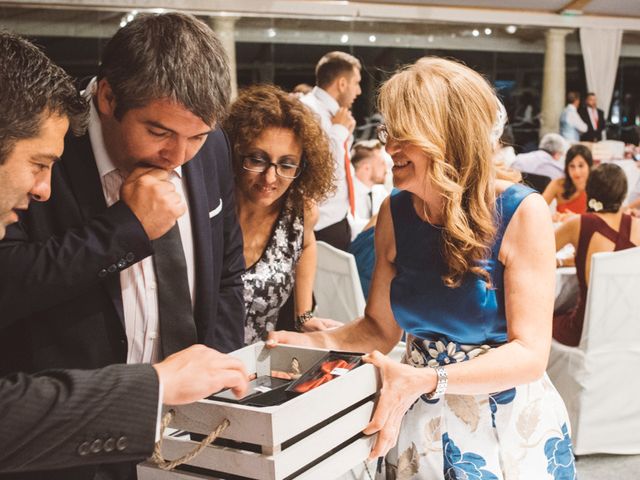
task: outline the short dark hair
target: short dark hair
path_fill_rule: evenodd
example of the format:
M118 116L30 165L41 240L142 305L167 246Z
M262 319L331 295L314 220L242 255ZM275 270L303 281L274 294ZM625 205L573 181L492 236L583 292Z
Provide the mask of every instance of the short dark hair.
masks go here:
M598 166L591 171L587 182L586 191L588 201L594 199L602 204L602 209L597 213L618 213L627 194L627 178L625 173L618 165L611 163L606 163ZM591 212L595 211L592 207L588 206L587 210Z
M372 141L367 141L367 143L362 143L360 142L356 143L352 149L351 160L352 166L357 167L361 163L369 158L371 158L375 150L383 148L379 141L374 140Z
M119 29L106 45L98 72L98 80L105 78L111 87L116 101L115 117L120 118L130 109L143 107L153 100L169 98L178 102L209 125L224 118L230 99L230 75L227 57L222 45L211 29L203 22L190 15L174 12L159 15L141 14L123 28Z
M573 103L578 100L579 101L581 97L580 98L580 93L575 91L571 91L567 93L567 103Z
M588 92L586 95L586 97L595 96L597 95L593 92Z
M339 51L333 51L324 55L317 63L315 72L316 76L316 85L324 89L328 87L338 78L345 75L351 75L355 69L360 70L362 65L359 60L353 56L347 53Z
M88 113L88 105L74 86L72 80L60 67L56 65L38 48L23 38L7 32L0 32L0 164L4 163L13 149L17 141L38 136L43 121L52 114L68 117L73 132L80 135L84 130Z
M583 157L591 170L593 164L593 160L591 151L587 146L580 144L575 144L567 150L565 160L565 166L564 171L565 175L564 182L564 190L562 194L563 198L568 199L576 192L576 187L569 174L569 165L574 158L579 155Z

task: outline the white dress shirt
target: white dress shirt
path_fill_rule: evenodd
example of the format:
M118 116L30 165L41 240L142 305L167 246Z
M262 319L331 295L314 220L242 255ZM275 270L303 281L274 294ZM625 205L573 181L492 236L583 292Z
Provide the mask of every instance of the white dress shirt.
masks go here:
M364 228L372 217L378 214L382 203L389 193L383 184L375 184L370 187L365 184L355 175L353 179L355 195L355 203L356 207L354 217L350 216L351 236L352 242Z
M146 363L160 360L160 340L156 275L151 255L120 272L120 280L126 333L128 344L127 363ZM112 205L120 199L120 188L125 178L114 165L106 150L100 120L94 104L91 102L88 130L93 152L100 177L107 206ZM178 221L186 262L189 287L193 306L195 300L195 263L187 185L180 166L173 171L170 179L187 204L187 212ZM93 81L86 89L92 91Z
M554 159L553 156L544 150L538 150L517 155L516 160L512 163L511 167L521 172L523 172L546 176L553 180L564 176L564 161Z
M571 142L580 142L580 133L585 133L588 129L587 125L580 116L576 108L573 104L568 104L563 111L560 118L560 134L567 140Z
M329 138L334 161L336 189L332 195L319 205L319 218L314 230L320 230L343 220L349 212L349 192L346 178L345 161L345 141L347 145L348 152L352 139L350 132L346 127L340 124L333 124L332 119L340 108L336 100L324 90L316 86L311 92L301 98L302 102L312 109L319 117L321 126ZM355 180L355 173L351 165L351 177Z

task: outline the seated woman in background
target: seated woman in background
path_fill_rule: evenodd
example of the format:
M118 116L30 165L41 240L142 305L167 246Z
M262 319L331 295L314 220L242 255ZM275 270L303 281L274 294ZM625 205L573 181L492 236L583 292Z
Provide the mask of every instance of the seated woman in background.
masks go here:
M308 331L342 324L312 316L312 293L316 267L316 243L313 229L318 217L316 203L324 199L333 187L333 162L327 138L311 112L293 96L273 86L259 85L244 90L234 102L224 125L232 146L238 216L243 235L245 260L247 269L243 276L246 312L245 343L250 344L265 338L267 333L275 328L281 308L294 292L296 326Z
M578 144L571 147L566 153L565 166L565 177L556 179L551 181L543 193L543 196L549 205L555 199L557 203L556 209L558 214L553 221L561 221L572 215L585 213L587 210L587 204L585 188L589 177L589 172L593 164L592 154L588 147Z
M628 249L640 244L640 219L634 218L620 211L627 191L627 180L624 171L615 164L602 164L591 172L586 189L588 200L588 213L572 217L556 230L556 249L559 250L569 243L576 249L575 262L580 291L578 303L571 311L554 316L553 336L558 342L571 346L577 346L581 338L586 302L592 254Z

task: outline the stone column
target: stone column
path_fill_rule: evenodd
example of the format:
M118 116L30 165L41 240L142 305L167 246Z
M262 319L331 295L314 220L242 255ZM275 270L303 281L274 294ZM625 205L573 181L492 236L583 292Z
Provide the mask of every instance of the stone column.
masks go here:
M231 81L231 99L233 100L237 95L237 69L235 43L235 24L240 17L228 16L224 16L222 17L211 17L209 20L209 25L217 34L227 54L229 60L229 64Z
M564 29L551 28L546 33L546 44L544 64L542 94L540 138L546 133L555 132L559 132L559 118L565 104L565 80L566 76L565 53L565 38L572 30Z

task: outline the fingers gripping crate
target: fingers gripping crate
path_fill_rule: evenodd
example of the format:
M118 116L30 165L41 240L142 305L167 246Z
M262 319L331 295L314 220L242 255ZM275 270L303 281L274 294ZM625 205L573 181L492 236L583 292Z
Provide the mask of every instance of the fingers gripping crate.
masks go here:
M373 438L364 436L360 433L370 420L374 406L374 398L379 387L379 379L375 366L366 363L333 380L277 406L257 407L220 402L206 399L189 405L171 407L175 414L169 427L206 436L227 418L229 425L214 444L207 447L193 459L171 471L162 470L148 461L138 466L138 480L194 479L213 478L276 480L299 478L306 480L317 479L328 480L339 476L362 463L367 457L373 444ZM303 372L312 366L326 354L325 350L286 346L267 349L262 342L244 348L230 354L242 360L249 374L270 375L272 370L290 371L293 357L297 359ZM199 442L165 436L162 441L164 458L175 459L193 450Z

